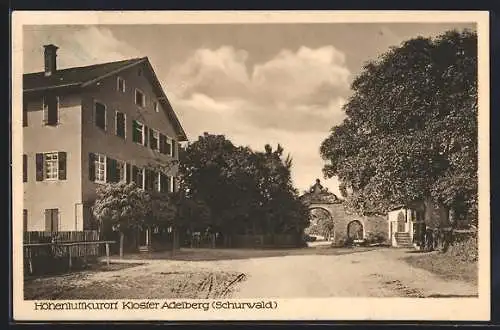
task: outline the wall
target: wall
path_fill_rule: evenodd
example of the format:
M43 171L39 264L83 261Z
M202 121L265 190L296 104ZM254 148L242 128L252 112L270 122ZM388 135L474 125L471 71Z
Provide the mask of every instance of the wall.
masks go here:
M43 102L41 96L26 98L28 114L28 126L23 128L23 154L27 155L28 165L27 169L28 179L24 184L24 207L28 212L28 231L45 231L45 209L59 208L59 231L83 230L82 224L77 220L82 218L81 209L77 206L82 202L80 193L81 179L81 98L74 95L60 95L59 122L58 126L45 126L43 122ZM65 151L67 155L67 180L43 181L36 181L36 153L47 152L52 151Z
M118 160L124 161L137 166L145 166L154 159L159 158L165 163L171 160L170 156L161 154L148 147L132 142L132 120L138 120L150 128L156 129L169 137L175 137L175 131L166 114L160 106L159 112L155 112L152 101L156 98L149 80L145 77L146 69L143 67L143 74L139 76L138 71L141 64L119 73L119 76L125 80L126 92L122 92L117 90L117 75L109 76L93 86L89 86L83 96L82 107L83 134L82 147L82 180L83 184L82 199L85 203L95 199L95 193L97 184L89 180L89 153L101 153ZM94 101L98 101L106 105L107 123L106 132L94 125ZM126 139L115 135L115 111L126 113ZM135 88L140 89L146 96L146 108L142 109L135 104ZM177 170L174 166L170 174L175 175Z
M330 214L335 225L334 229L333 244L339 246L343 245L347 237L347 229L350 222L357 220L363 225L364 234L364 238L370 238L376 236L374 235L380 236L385 240L387 240L387 221L385 217L377 217L375 216L371 217L361 216L347 212L342 203L329 204L325 203L325 204L314 203L309 206L310 209L319 208L327 210Z

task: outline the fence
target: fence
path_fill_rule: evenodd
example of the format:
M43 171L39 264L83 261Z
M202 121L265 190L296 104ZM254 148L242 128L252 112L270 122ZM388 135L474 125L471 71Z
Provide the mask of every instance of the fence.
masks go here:
M72 232L25 232L23 245L24 247L24 262L25 268L32 275L34 267L37 272L47 272L56 271L67 267L71 269L75 262L80 265L82 260L84 265L90 259L96 258L102 254L100 247L105 244L107 257L109 263L109 244L115 243L111 241L99 241L99 239L97 231L76 231Z

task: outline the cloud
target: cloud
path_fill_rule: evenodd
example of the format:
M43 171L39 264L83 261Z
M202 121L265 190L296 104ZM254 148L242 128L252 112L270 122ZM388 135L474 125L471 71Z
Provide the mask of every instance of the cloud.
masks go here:
M109 29L102 27L90 26L86 27L78 26L62 26L58 27L50 26L31 26L24 29L24 71L27 72L43 71L43 45L48 44L54 44L59 47L58 54L58 67L62 69L68 67L89 65L106 62L116 61L141 56L139 51L133 47L122 41L117 39Z
M279 142L294 159L292 174L295 185L301 190L307 189L317 178L321 178L323 162L319 153L319 146L328 135L330 128L339 123L345 117L341 109L349 93L349 80L351 74L347 67L344 54L331 45L313 49L304 46L295 51L284 49L265 62L250 64L250 55L247 51L226 46L213 50L204 48L195 50L184 62L173 67L165 78L169 97L192 141L204 132L224 134L236 144L249 146L256 150L262 150L266 143L276 146ZM332 191L338 193L338 182L334 179L324 182Z

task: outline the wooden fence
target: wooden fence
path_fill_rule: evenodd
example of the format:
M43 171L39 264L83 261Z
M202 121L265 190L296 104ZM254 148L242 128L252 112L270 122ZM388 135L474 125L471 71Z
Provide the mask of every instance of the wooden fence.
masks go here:
M51 243L55 243L51 246L45 246L41 245L40 248L32 248L32 256L50 256L62 257L66 256L70 253L74 257L87 257L98 256L104 253L97 242L99 239L97 231L70 231L54 232L32 231L24 232L24 244ZM68 248L63 248L57 245L60 243L76 243L79 242L85 242L88 244L75 244ZM89 244L86 242L96 242L96 244Z

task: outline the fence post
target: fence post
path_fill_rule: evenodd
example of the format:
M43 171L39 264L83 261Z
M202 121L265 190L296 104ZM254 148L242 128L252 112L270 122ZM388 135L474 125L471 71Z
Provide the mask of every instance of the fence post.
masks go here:
M110 263L110 258L109 243L106 243L106 260L108 267Z
M71 249L71 245L68 245L68 249L69 263L69 268L71 271L72 265L72 260Z

